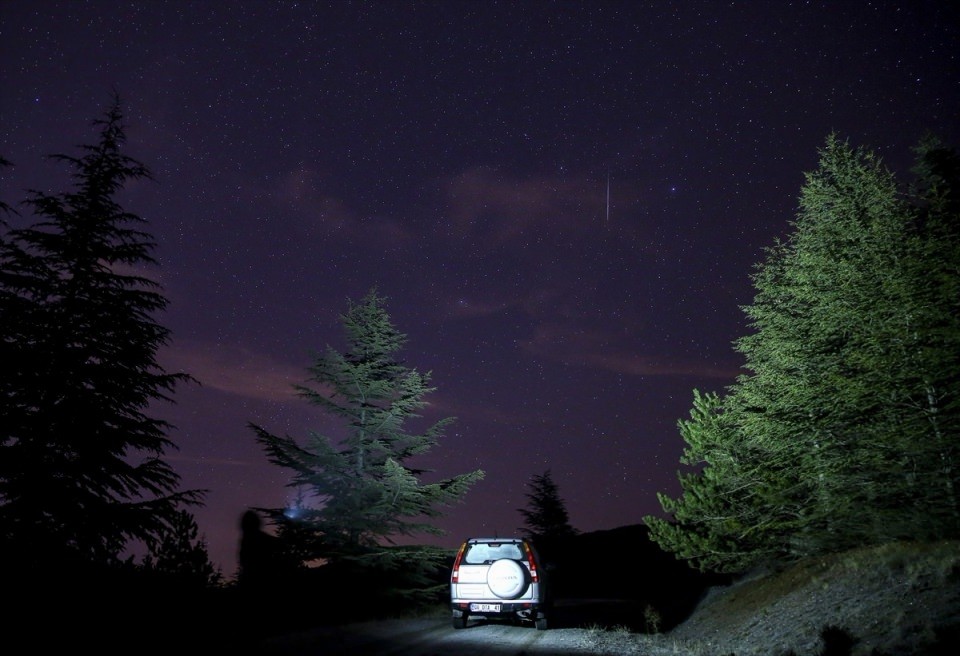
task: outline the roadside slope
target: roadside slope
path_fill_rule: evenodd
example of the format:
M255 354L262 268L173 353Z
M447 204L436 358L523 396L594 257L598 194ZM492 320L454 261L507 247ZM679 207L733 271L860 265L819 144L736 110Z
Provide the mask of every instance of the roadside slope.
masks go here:
M687 646L690 654L785 655L845 654L883 656L948 653L960 642L960 541L947 541L934 543L896 543L804 561L778 573L753 573L726 587L712 589L687 619L663 637Z

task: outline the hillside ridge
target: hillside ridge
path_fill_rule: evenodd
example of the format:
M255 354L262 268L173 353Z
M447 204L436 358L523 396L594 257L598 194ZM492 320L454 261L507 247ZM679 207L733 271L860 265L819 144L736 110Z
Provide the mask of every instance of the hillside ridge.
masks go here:
M811 655L891 656L952 653L960 641L960 540L929 543L893 543L805 560L781 571L754 571L725 586L711 588L689 617L663 636L686 645L692 654L713 654L806 656Z

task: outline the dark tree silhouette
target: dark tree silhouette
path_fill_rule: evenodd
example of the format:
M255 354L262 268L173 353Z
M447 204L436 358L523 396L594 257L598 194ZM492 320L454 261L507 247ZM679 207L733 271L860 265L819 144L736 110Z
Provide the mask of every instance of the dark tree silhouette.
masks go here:
M222 574L209 560L206 541L199 534L199 528L193 515L185 510L181 510L173 527L159 542L144 559L143 568L161 577L168 585L179 588L199 588L219 585L222 580Z
M128 181L150 177L146 167L120 152L126 138L117 97L103 119L95 121L100 136L96 144L81 146L81 156L54 155L73 168L74 191L55 195L33 190L25 203L39 220L31 226L7 231L0 254L0 363L0 551L0 567L79 569L79 564L113 565L133 541L155 546L178 527L181 507L202 503L203 490L178 491L179 477L163 456L176 446L166 435L172 426L147 414L148 406L158 401L169 401L176 384L192 379L184 373L166 373L156 361L157 350L168 341L169 331L151 317L168 303L156 283L145 275L154 245L149 235L136 227L143 219L123 209L114 198Z
M565 503L559 493L558 487L553 480L551 470L547 470L542 474L534 475L528 485L529 491L525 495L529 502L528 507L519 509L525 520L525 535L535 542L542 545L551 544L573 536L579 532L571 526Z
M11 206L2 200L0 200L0 228L8 225L4 217L5 214L13 214L15 212ZM11 162L0 156L0 168L12 166Z

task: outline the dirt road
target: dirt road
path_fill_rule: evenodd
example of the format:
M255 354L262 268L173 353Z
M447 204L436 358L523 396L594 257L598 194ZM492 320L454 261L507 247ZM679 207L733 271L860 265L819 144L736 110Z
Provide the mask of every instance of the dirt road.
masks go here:
M582 643L586 629L560 629L539 631L529 626L493 623L471 623L466 629L454 630L448 618L420 620L393 620L336 627L328 627L272 639L266 642L261 653L265 656L328 656L338 655L361 656L460 656L467 654L478 656L503 656L571 654L591 654L590 650Z
M541 632L529 625L471 620L465 629L455 630L448 616L420 619L399 619L320 628L268 639L258 653L268 656L462 656L521 656L577 654L585 655L596 653L590 645L591 626L597 626L591 617L617 609L622 610L622 604L615 602L593 602L563 609L556 627Z

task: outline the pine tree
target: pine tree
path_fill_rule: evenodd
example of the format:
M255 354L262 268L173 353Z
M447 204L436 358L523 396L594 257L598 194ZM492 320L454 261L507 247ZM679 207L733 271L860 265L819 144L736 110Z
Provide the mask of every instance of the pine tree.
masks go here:
M758 562L779 560L786 552L780 536L789 531L790 517L785 511L777 515L776 509L782 508L790 462L784 450L779 450L769 441L752 440L733 420L741 415L727 408L737 400L714 393L704 394L695 390L690 419L679 422L680 433L687 445L680 462L690 468L678 474L683 494L675 500L660 492L658 498L663 508L671 517L670 521L650 516L645 518L651 537L661 548L704 570L723 571L740 571Z
M883 488L899 490L889 522L897 532L923 539L935 539L960 534L960 501L957 496L960 479L956 461L960 450L960 272L960 161L955 150L947 149L936 137L928 136L915 148L916 162L909 198L914 214L913 229L902 245L903 254L898 253L905 274L889 286L891 301L884 330L886 350L876 349L866 354L872 358L895 358L896 362L882 369L885 387L890 390L886 407L896 410L896 433L901 443L900 467L889 474Z
M552 472L548 469L542 474L534 475L528 484L529 490L525 495L528 500L528 506L519 510L525 521L525 535L539 546L555 544L576 535L577 531L570 524L565 502L560 496L558 487L552 477Z
M883 328L899 301L890 290L902 274L900 249L910 230L910 213L899 197L896 181L871 151L852 148L831 136L822 150L819 169L808 176L801 195L799 213L789 245L774 254L774 265L762 270L754 279L759 294L746 312L757 332L740 340L738 348L757 375L740 382L738 392L745 408L763 408L763 422L757 434L784 449L793 468L781 472L790 492L779 511L795 518L784 537L790 541L784 548L796 556L841 549L879 540L885 524L880 473L896 466L889 455L900 451L897 434L883 401L890 358L882 354L891 347Z
M206 541L199 534L199 528L193 515L182 509L168 531L144 559L143 568L160 576L170 585L178 589L215 587L222 581L222 575L209 560Z
M302 543L293 550L330 562L347 562L368 569L396 570L403 567L411 574L416 564L425 566L424 574L444 556L440 550L429 548L390 549L389 545L399 537L442 533L431 521L441 515L442 507L457 502L484 473L480 470L431 483L419 480L426 471L413 466L412 461L435 446L454 418L441 419L419 432L412 432L407 425L421 416L418 412L428 404L424 397L435 389L429 386L430 375L405 366L395 358L407 340L393 325L385 309L385 299L373 289L358 303L351 302L341 320L346 333L347 349L342 353L328 346L309 370L314 387L303 385L294 386L303 399L340 419L345 434L340 440L312 432L302 443L288 436L277 436L255 424L250 424L272 463L292 471L291 487L308 490L306 501L312 499L315 505L301 504L295 517L288 517L283 509L270 509L270 516L279 528L279 535L296 535ZM299 526L284 528L293 521Z
M3 215L15 213L12 207L0 199L0 228L8 225ZM12 166L11 162L0 156L0 168Z
M177 523L179 507L201 503L203 490L177 491L179 477L162 456L175 446L165 434L172 426L147 414L149 404L169 400L176 385L189 379L188 375L166 373L156 361L157 350L169 340L169 332L151 317L167 305L157 283L136 272L153 263L151 236L135 227L144 220L124 210L114 199L127 181L150 177L146 167L120 152L126 138L118 99L102 119L95 122L100 131L97 144L82 146L82 156L54 155L74 169L75 191L56 195L33 191L25 203L40 220L29 227L7 231L0 256L0 362L0 546L3 564L23 569L114 563L132 541L154 546Z
M681 476L683 495L677 500L659 497L673 521L647 517L653 537L665 547L705 568L733 571L767 559L778 561L896 539L943 537L960 533L955 495L956 479L958 368L958 277L960 254L955 207L949 210L953 191L943 174L922 184L927 210L905 201L893 177L871 151L852 148L831 136L822 150L819 169L808 175L790 239L773 247L753 277L757 295L746 311L754 332L736 341L736 349L746 357L746 371L725 394L705 402L695 394L695 413L680 429L689 446L683 462L694 470Z

